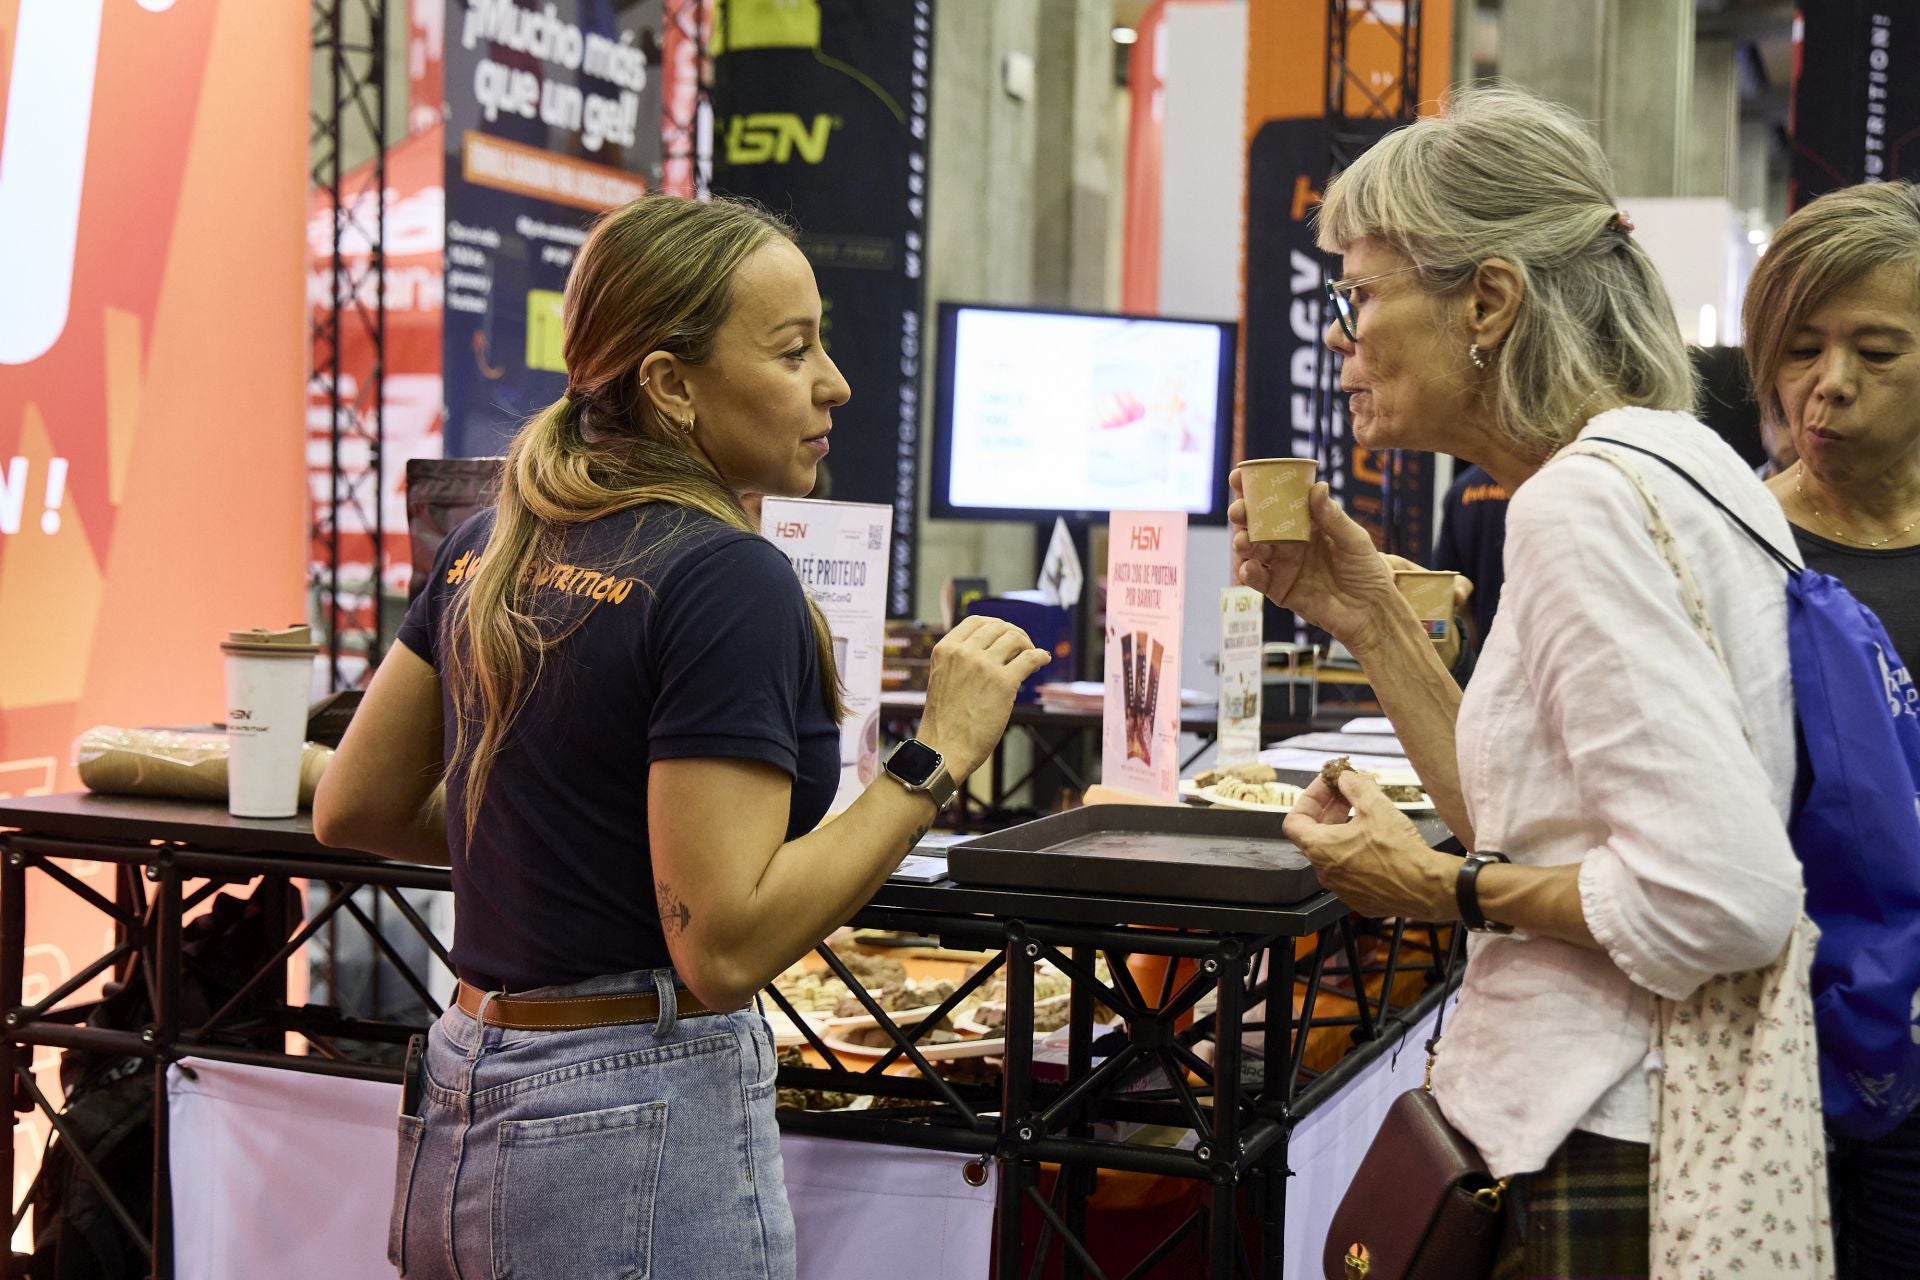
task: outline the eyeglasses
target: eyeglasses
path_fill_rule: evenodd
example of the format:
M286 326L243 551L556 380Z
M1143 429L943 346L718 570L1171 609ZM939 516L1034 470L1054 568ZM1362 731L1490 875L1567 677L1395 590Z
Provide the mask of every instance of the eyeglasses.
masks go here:
M1359 305L1350 295L1358 288L1384 278L1419 270L1414 266L1345 282L1329 281L1326 285L1326 292L1348 341L1357 342L1357 324Z

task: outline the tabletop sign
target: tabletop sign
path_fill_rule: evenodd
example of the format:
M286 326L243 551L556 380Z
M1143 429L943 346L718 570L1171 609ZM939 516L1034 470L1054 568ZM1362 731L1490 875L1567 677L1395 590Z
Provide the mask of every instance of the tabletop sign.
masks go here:
M1178 796L1180 707L1180 656L1187 526L1185 513L1115 512L1110 517L1107 572L1102 782L1107 786L1176 802Z
M840 785L829 812L843 811L878 775L880 694L892 511L885 505L767 497L762 504L762 533L789 557L805 590L821 609L829 626L847 712L842 724Z
M1263 710L1263 595L1250 587L1238 586L1222 590L1216 765L1225 766L1256 761L1261 747L1260 732Z

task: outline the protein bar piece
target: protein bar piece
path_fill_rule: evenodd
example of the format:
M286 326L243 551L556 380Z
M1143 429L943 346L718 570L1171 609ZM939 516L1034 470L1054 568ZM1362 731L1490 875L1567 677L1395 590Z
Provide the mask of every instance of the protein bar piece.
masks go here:
M1319 777L1336 795L1340 795L1337 779L1342 774L1356 771L1349 758L1342 756L1330 760L1321 770Z

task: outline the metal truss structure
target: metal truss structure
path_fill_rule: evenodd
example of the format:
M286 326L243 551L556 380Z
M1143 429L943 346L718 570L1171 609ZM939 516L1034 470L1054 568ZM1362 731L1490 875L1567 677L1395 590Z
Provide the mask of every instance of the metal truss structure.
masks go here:
M387 138L386 0L312 0L312 46L315 83L324 87L310 121L310 182L330 213L331 253L324 296L313 298L310 404L325 401L329 431L328 478L326 494L313 494L309 585L313 616L321 623L332 688L341 689L361 683L378 663L384 644L381 609L385 530L382 496L386 351L386 256L384 247ZM357 137L372 146L370 182L346 184L346 152ZM343 366L346 352L364 348L372 353L366 379L352 381ZM372 537L362 565L353 542L343 546L343 534Z
M716 0L662 0L662 81L668 88L662 114L662 191L705 199L709 191L709 158L700 145L703 122L711 120L708 54Z
M1338 174L1387 131L1418 118L1422 4L1417 0L1328 0L1324 111L1330 150L1329 179ZM1338 360L1322 346L1316 348L1313 442L1324 475L1333 471L1340 455L1351 443L1344 402L1338 391ZM1402 511L1408 501L1418 501L1403 473L1399 451L1381 451L1381 522L1387 544L1384 549L1425 563L1430 548L1406 546ZM1391 53L1385 60L1370 52L1363 66L1354 55L1357 33L1378 48L1384 43Z
M1329 893L1284 908L1176 903L938 885L885 885L854 924L930 937L986 956L936 1011L903 1027L829 947L819 953L893 1042L856 1062L825 1041L775 988L766 992L809 1041L808 1064L782 1063L781 1087L872 1096L871 1110L781 1110L782 1127L812 1134L959 1153L977 1183L998 1166L998 1274L1039 1276L1056 1259L1066 1280L1139 1280L1167 1263L1219 1280L1281 1276L1291 1127L1425 1018L1455 975L1446 926L1356 919ZM452 968L447 951L401 890L450 888L447 870L335 856L301 833L135 808L118 814L98 804L43 816L28 800L8 811L0 848L0 1073L13 1082L16 1107L41 1109L80 1170L104 1189L106 1205L160 1280L172 1273L166 1072L182 1059L200 1058L359 1079L397 1082L400 1070L348 1045L397 1045L422 1027L288 1001L287 967L318 931L343 918L361 926L380 957L437 1017L442 1008L402 951L425 941L429 964ZM36 1045L148 1070L154 1094L152 1204L128 1204L106 1187L59 1103L41 1089L31 1069ZM1187 1178L1202 1188L1185 1219L1121 1273L1103 1270L1087 1237L1089 1199L1103 1169ZM35 1002L23 997L28 878L39 896L63 890L103 914L113 927L113 945ZM1004 1059L996 1082L922 1049L929 1030L996 975L1005 981ZM187 914L227 887L242 892L258 877L249 905L263 919L246 972L225 972L209 995L205 960L195 963ZM1071 981L1067 1060L1050 1080L1035 1072L1034 966L1044 963ZM116 867L113 899L90 888L69 869L78 860ZM1191 1133L1180 1148L1122 1137L1141 1124ZM392 938L354 898L371 891L392 905ZM121 1003L73 999L103 975L114 981ZM294 879L312 883L323 901L300 922ZM1133 976L1130 957L1165 957L1157 984ZM12 1186L12 1146L0 1158L0 1181ZM286 1034L301 1035L311 1052L288 1054ZM1096 1003L1112 1013L1113 1029L1096 1026ZM11 1208L17 1228L34 1192ZM1044 1164L1061 1171L1044 1192ZM914 1074L888 1073L904 1059Z

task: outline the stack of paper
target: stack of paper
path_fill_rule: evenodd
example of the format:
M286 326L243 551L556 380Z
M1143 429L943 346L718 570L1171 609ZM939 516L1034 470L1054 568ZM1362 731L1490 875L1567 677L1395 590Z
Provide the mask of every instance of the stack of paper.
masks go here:
M1105 683L1100 681L1044 682L1037 689L1039 703L1044 709L1081 714L1101 714L1104 705Z

